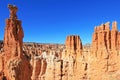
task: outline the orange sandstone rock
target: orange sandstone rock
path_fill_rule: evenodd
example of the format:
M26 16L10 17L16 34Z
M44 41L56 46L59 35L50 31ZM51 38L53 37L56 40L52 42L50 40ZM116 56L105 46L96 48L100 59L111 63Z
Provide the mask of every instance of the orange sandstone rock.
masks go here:
M113 22L112 25L112 29L111 31L109 27L110 25L109 21L108 23L104 24L103 24L100 26L96 27L94 33L93 32L92 45L92 50L91 54L90 59L88 62L89 66L90 64L89 72L91 72L87 75L90 75L90 79L93 80L108 80L113 79L113 80L118 79L118 78L114 76L120 75L119 73L118 75L118 71L120 70L119 66L120 68L119 62L120 64L119 57L120 57L119 54L120 49L119 46L119 39L120 41L119 33L117 27L117 22Z
M3 59L4 63L3 61L3 68L2 72L4 77L2 78L7 78L4 80L31 80L31 67L29 61L23 54L22 46L23 44L23 39L24 35L23 30L21 26L21 21L17 19L16 13L17 11L17 7L12 5L8 5L8 7L10 10L10 19L8 19L6 20L6 24L4 38L4 48L3 46L4 52L2 53L4 58Z

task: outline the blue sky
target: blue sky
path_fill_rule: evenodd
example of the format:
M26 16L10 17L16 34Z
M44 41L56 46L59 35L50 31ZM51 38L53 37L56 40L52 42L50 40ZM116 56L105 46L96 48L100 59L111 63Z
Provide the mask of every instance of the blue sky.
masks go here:
M83 44L87 43L91 43L92 39L92 34L94 30L94 27L103 23L105 23L109 21L111 22L113 21L117 21L119 27L120 21L120 0L0 0L0 40L3 39L4 33L5 23L5 19L9 18L9 11L7 7L7 4L14 4L19 7L17 8L19 9L17 13L18 17L18 19L22 20L22 26L24 30L24 41L27 42L31 42L50 43L64 43L67 35L71 35L75 34L76 35L80 35L81 41L82 39Z

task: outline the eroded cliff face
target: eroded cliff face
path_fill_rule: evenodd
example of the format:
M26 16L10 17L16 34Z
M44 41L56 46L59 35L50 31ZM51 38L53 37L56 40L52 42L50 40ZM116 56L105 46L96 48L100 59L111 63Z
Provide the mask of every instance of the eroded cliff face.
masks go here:
M119 52L120 54L120 47L119 49L120 43L119 45L120 41L120 35L119 37L120 32L118 32L117 26L117 22L113 22L112 25L112 30L110 30L110 23L108 22L105 24L103 24L97 27L95 27L95 32L94 30L92 41L92 50L90 58L92 59L89 60L90 70L90 79L93 80L108 80L112 79L114 80L118 80L120 79L119 75L120 77L120 63L119 59L120 57Z
M113 51L114 50L118 50L120 45L119 42L120 44L119 36L120 32L119 34L117 27L117 22L113 22L112 25L112 30L110 30L110 23L108 22L105 24L103 24L97 27L95 27L95 30L93 34L92 43L92 48L93 50L92 51L96 53L98 51L107 50L108 51L112 50Z
M82 43L80 37L76 35L69 35L71 36L67 36L66 43L65 41L66 53L62 55L65 55L62 57L66 57L73 56L74 57L82 55L81 53L82 51Z
M83 56L82 53L82 49L83 49L81 40L79 36L75 35L71 35L67 37L65 45L66 45L66 47L62 53L57 53L53 51L47 52L42 52L42 54L38 56L36 56L32 59L31 60L31 64L33 64L33 69L32 80L50 80L48 79L55 80L75 80L73 79L82 80L86 80L87 78L87 68L88 64L85 60L84 54Z
M23 39L24 35L23 30L21 26L21 21L17 19L16 13L17 9L17 7L12 5L8 5L8 7L10 10L10 18L6 20L6 24L4 38L4 42L3 51L0 56L2 58L0 58L1 60L0 61L2 66L0 67L1 73L1 80L31 80L31 69L32 69L30 65L29 60L24 56L22 51Z
M62 55L63 65L63 71L65 75L64 75L62 80L76 80L74 79L79 80L86 80L87 78L87 66L88 66L85 60L85 58L82 52L83 50L83 48L81 40L79 36L75 35L69 35L71 36L67 36L66 42L65 46L66 44L66 48L65 51Z

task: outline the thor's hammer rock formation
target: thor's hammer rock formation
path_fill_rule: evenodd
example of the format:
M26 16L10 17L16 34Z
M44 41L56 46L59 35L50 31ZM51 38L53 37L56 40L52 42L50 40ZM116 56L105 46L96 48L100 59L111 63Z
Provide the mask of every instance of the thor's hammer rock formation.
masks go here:
M18 9L16 6L12 5L8 5L8 7L10 11L10 18L6 20L6 24L4 38L4 44L3 48L4 50L2 54L2 63L0 64L4 64L3 65L1 69L2 78L4 78L1 80L31 80L31 67L29 61L25 56L23 53L22 46L23 45L23 41L24 33L22 28L21 25L22 24L20 20L17 19L17 17L16 13Z

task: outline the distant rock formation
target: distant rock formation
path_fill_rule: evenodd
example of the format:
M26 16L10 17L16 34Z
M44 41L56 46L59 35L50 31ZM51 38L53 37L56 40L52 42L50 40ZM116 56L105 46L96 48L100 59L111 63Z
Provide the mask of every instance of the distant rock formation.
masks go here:
M80 37L76 35L69 35L71 36L67 36L66 43L65 44L66 46L67 56L72 55L77 55L78 52L78 55L81 50L82 52L82 43Z
M23 50L24 54L28 56L30 58L34 58L34 56L38 56L42 54L42 52L47 51L47 52L51 51L55 51L57 53L62 53L63 50L65 46L64 44L57 44L43 43L24 43L23 46Z
M2 64L1 72L3 77L1 78L6 78L1 80L31 80L31 70L30 66L31 68L29 61L23 54L22 46L23 44L23 39L24 35L23 30L21 26L21 21L19 20L17 20L16 11L17 7L12 5L8 5L8 7L10 10L10 19L8 19L6 20L6 24L4 38L4 47L3 45L4 52L0 55L2 55L1 58L2 56L1 60L2 58L1 63L2 61L1 65Z
M76 61L78 57L78 60L80 56L81 58L82 54L82 50L83 48L81 40L79 36L77 35L69 35L71 36L67 36L65 44L66 49L65 47L65 52L66 53L62 54L62 58L65 59L66 57L66 59L70 57L73 57Z

